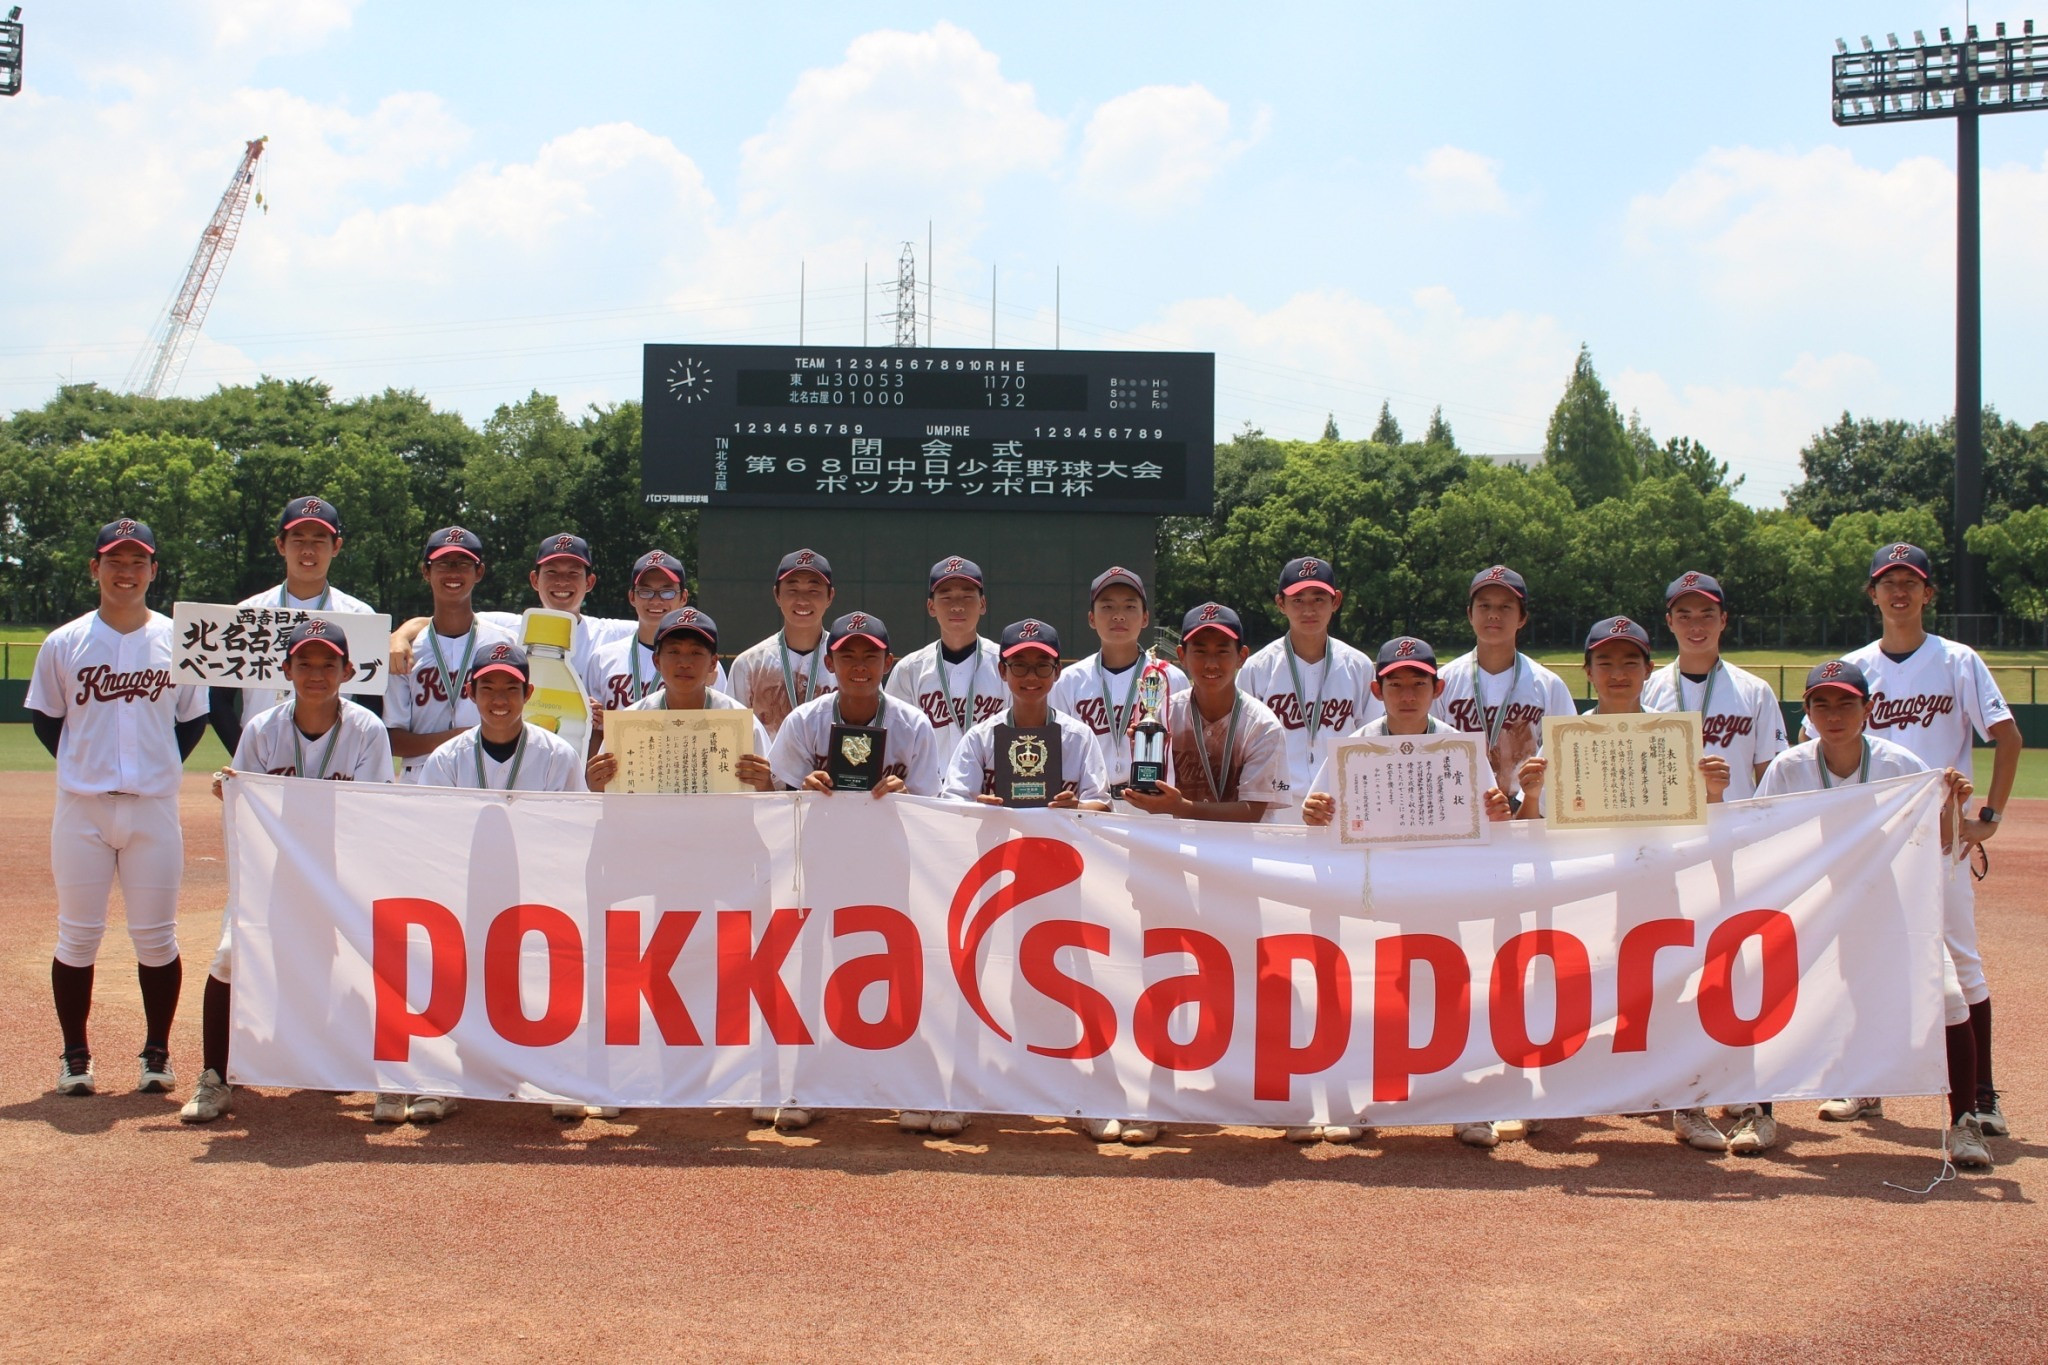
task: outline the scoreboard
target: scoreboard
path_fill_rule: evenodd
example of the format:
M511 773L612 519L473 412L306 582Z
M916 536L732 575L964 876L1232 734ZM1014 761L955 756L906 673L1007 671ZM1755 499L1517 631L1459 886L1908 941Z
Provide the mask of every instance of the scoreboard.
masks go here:
M1203 515L1212 509L1215 357L1207 353L649 344L644 351L642 488L647 501L737 507L1070 511Z

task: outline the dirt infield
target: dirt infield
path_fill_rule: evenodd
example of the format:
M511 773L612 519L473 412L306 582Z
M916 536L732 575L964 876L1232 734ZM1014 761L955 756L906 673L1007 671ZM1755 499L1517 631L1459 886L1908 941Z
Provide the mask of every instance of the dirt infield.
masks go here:
M1939 1101L1892 1102L1880 1123L1824 1126L1805 1104L1781 1106L1787 1142L1763 1158L1711 1157L1679 1147L1662 1124L1616 1117L1555 1124L1529 1142L1471 1151L1436 1130L1383 1130L1355 1148L1295 1148L1267 1129L1188 1129L1149 1149L1101 1149L1051 1121L981 1118L957 1141L911 1139L879 1115L833 1115L799 1136L751 1132L742 1113L657 1112L561 1127L535 1107L471 1103L440 1128L374 1128L366 1096L241 1091L237 1114L201 1129L175 1119L198 1068L198 996L224 890L216 804L187 778L186 993L174 1046L182 1084L173 1098L128 1094L141 1027L130 952L117 927L102 957L93 1030L103 1097L52 1096L58 1042L46 984L54 926L47 846L51 777L0 774L0 847L16 870L0 894L0 1326L6 1355L471 1358L1073 1357L1419 1358L1474 1348L1545 1360L1580 1356L1736 1358L1803 1348L1832 1357L2040 1359L2048 1299L2048 1220L2035 1200L2048 1165L2048 802L2016 804L1978 903L1999 1022L1998 1076L2016 1137L1993 1144L1998 1166L1916 1198L1884 1184L1923 1185L1935 1174Z

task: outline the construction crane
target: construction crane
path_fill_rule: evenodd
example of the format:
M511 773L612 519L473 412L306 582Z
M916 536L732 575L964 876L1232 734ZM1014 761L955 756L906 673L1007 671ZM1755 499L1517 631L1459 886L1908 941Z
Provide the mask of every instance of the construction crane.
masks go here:
M155 399L174 389L193 348L211 302L220 285L254 189L255 170L268 139L266 135L246 143L244 155L201 237L179 290L135 368L152 357L146 380L133 392Z

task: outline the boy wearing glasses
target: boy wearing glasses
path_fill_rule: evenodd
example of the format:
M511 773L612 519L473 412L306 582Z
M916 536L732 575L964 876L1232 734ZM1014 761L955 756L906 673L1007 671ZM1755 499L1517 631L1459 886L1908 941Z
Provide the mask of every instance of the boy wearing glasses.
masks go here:
M624 709L633 706L662 685L654 659L657 629L667 615L689 605L689 596L681 561L661 549L652 549L636 560L627 599L635 613L637 628L633 634L593 647L583 673L584 687L596 711ZM710 687L724 691L726 681L722 666L716 668Z

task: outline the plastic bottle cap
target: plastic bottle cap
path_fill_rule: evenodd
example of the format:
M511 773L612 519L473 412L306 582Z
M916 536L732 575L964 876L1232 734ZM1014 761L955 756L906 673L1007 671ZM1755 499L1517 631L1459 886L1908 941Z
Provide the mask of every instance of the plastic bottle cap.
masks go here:
M525 638L528 645L549 646L567 650L573 645L573 620L565 615L536 613L528 616L525 623Z

